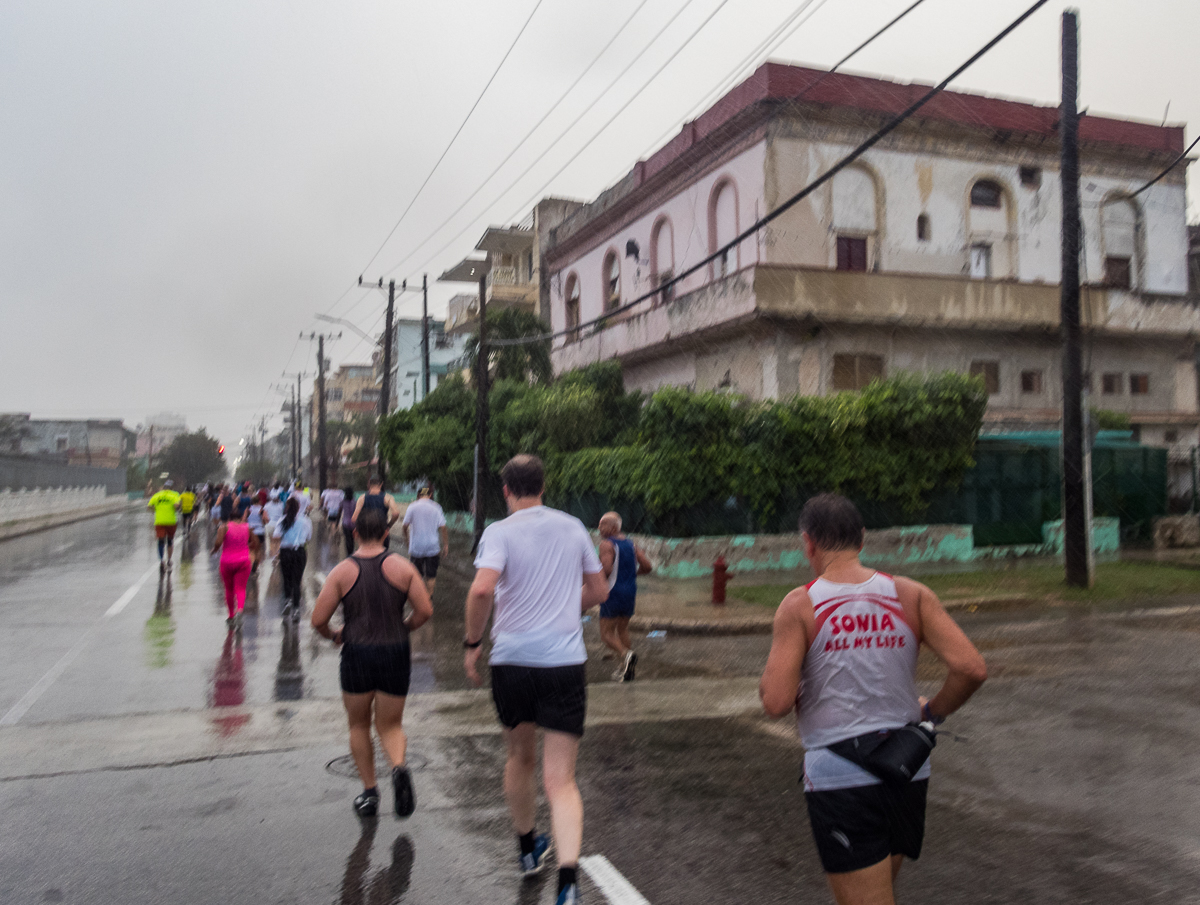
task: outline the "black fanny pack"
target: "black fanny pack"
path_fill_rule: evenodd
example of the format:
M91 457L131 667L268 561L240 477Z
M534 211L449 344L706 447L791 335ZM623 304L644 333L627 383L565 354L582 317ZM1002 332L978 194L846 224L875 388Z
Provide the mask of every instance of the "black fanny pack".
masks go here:
M936 736L931 723L911 723L897 729L873 732L847 739L827 746L828 750L865 769L886 783L899 784L910 782L928 759L936 743Z

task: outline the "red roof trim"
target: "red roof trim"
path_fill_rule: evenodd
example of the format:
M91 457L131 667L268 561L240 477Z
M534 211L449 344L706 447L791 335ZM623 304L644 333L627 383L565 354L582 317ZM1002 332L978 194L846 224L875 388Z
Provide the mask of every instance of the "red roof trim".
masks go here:
M640 183L662 170L696 144L754 104L766 100L785 100L797 98L820 78L826 77L801 101L885 115L898 114L922 96L931 86L915 83L904 84L889 80L839 73L769 62L763 65L693 121L685 124L680 133L643 162ZM968 126L1012 131L1057 138L1059 108L948 90L930 100L916 115L924 119L951 122ZM1080 118L1080 140L1176 154L1184 150L1184 129L1180 126L1162 126L1129 120L1087 115Z

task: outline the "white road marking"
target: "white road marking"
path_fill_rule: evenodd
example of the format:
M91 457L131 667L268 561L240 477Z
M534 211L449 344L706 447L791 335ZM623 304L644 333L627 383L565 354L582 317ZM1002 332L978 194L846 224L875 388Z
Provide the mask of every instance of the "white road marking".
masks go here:
M618 871L604 855L590 855L579 858L579 864L603 893L611 905L650 905L649 901Z
M59 678L83 650L98 627L98 623L87 630L74 646L65 653L12 708L0 718L0 727L4 726L15 725L51 685ZM157 564L148 570L108 608L101 618L103 620L118 614L124 609L146 582L158 569Z

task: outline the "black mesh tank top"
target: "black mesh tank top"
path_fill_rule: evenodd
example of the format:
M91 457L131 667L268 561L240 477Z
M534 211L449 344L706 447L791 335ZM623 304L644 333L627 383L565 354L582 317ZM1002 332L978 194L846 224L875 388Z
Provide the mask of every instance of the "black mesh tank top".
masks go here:
M344 620L343 641L350 644L369 645L398 644L408 642L408 631L403 622L407 594L390 584L383 575L383 563L389 552L369 558L352 557L359 569L359 576L350 590L342 599Z

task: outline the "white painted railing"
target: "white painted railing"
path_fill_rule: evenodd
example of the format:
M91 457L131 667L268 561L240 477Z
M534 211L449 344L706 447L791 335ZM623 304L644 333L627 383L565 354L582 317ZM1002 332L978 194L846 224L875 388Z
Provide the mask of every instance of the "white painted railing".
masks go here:
M96 507L110 501L103 486L76 488L55 488L24 490L0 489L0 524L69 512L77 512Z

